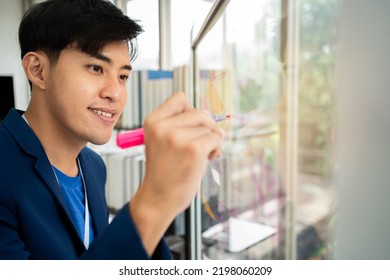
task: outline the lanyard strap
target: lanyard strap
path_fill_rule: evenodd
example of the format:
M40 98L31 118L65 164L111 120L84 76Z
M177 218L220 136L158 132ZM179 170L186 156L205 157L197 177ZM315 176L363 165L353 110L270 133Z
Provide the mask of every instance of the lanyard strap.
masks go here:
M84 232L84 245L86 248L87 249L89 248L90 238L90 229L89 210L87 194L86 186L79 158L77 158L77 161L81 177L84 190L85 204L85 213Z

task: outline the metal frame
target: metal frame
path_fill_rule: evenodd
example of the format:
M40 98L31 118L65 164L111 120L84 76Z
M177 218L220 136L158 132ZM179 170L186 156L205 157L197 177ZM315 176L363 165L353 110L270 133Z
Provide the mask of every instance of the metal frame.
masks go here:
M198 260L202 259L201 250L202 243L201 238L201 200L199 195L197 195L186 213L186 233L187 253L187 258L193 260ZM196 49L205 36L212 28L222 15L230 1L231 0L216 0L210 10L198 33L192 41L192 57L193 73L192 71L193 86L194 106L199 107L197 95L198 91L197 89L198 79L196 74L198 71Z
M192 44L192 49L196 49L196 48L202 40L206 34L210 31L215 24L223 13L230 0L216 0L210 10L204 22L195 38L193 39Z
M284 79L282 82L282 92L285 104L285 110L281 116L280 120L281 124L281 135L280 150L285 156L284 160L281 164L283 185L286 192L286 225L285 259L295 259L297 256L297 241L295 211L296 201L298 166L298 140L299 122L298 118L299 106L299 89L298 91L299 82L299 0L282 0L282 13L283 17L282 21L281 38L281 57L283 64L283 71Z

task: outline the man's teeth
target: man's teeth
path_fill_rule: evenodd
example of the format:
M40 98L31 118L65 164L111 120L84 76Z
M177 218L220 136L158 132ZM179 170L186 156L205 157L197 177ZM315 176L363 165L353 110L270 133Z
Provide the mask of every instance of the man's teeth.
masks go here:
M106 112L105 112L98 110L92 109L92 111L103 116L108 117L112 117L113 115L113 114Z

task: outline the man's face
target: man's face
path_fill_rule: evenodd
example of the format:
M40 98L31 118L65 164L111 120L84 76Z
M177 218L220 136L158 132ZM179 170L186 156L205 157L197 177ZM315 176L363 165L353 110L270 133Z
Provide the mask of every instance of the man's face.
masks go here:
M94 144L104 144L110 139L113 128L123 110L126 99L126 81L131 71L128 45L124 42L115 42L107 45L98 56L93 57L74 48L67 48L62 51L56 63L50 67L46 93L47 108L52 121L59 130L62 136L77 143L90 142Z

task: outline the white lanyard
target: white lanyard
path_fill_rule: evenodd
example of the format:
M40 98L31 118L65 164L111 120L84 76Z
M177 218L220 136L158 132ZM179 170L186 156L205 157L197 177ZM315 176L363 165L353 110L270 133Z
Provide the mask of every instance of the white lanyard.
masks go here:
M80 174L82 181L84 191L85 203L85 208L84 227L84 240L83 242L86 249L88 249L89 245L90 235L90 231L89 214L89 210L87 194L86 185L85 183L83 174L79 160L79 158L77 158L77 162ZM53 166L52 168L59 187L61 188L59 180L55 172Z
M89 246L90 234L90 227L89 214L89 210L87 194L86 186L79 158L77 158L77 162L80 174L82 181L84 191L85 203L85 212L84 231L84 245L87 250ZM59 180L53 168L52 166L52 168L53 172L57 181L59 187L61 188ZM22 118L27 122L28 126L30 124L23 113Z
M81 166L79 159L78 157L77 160L77 161L83 185L84 190L85 202L85 214L84 233L84 244L86 248L87 250L89 246L90 235L89 210L87 194L86 186Z

